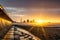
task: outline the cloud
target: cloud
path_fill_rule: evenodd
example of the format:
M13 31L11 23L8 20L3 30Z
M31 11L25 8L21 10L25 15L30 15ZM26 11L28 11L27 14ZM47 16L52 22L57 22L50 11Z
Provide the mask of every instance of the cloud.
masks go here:
M32 16L36 15L40 16L42 15L51 16L55 16L53 17L58 16L60 16L60 8L47 9L43 9L33 8L21 8L9 7L5 7L6 10L10 16L15 17L20 17L20 15Z
M27 11L59 11L60 9L60 8L50 8L52 9L48 8L19 8L9 7L5 7L5 9L18 11L19 12L20 12L24 11L22 12Z
M19 8L17 7L21 8L19 7L23 8L21 7L26 8L60 8L60 0L3 0L5 1L1 0L0 0L0 4L1 4L6 7L16 7Z
M26 15L35 14L48 14L46 13L50 14L57 14L55 13L60 14L60 8L54 8L50 9L46 8L48 9L44 9L32 8L19 8L9 7L5 7L5 9L8 13L13 14L19 14L17 15L21 14L24 15L22 14ZM44 13L44 12L45 12L45 13Z
M31 17L29 18L36 17L37 17L38 14L38 17L50 17L54 16L55 17L60 17L60 9L56 8L50 9L45 9L33 8L21 8L9 7L5 7L5 9L8 13L10 17L14 20L19 19L20 21L20 17L23 16L25 16L23 18L27 17L25 18L29 17L27 18ZM41 15L42 15L43 16L41 16Z
M12 7L5 7L5 9L13 10L20 11L25 11L27 9L22 8L18 8Z

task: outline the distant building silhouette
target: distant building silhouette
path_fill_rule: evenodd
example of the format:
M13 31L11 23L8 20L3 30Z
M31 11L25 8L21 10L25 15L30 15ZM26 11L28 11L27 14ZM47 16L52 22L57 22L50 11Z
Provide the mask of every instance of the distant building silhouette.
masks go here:
M35 22L34 18L32 21Z
M24 19L23 23L27 22L25 21Z
M29 21L32 23L35 22L34 18L33 20Z
M27 22L29 22L29 19L27 19Z
M33 21L30 21L31 24Z

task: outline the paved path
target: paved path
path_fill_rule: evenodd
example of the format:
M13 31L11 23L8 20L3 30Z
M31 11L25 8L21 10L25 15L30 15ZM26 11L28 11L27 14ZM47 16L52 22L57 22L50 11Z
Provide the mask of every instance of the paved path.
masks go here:
M23 29L13 26L12 27L6 34L3 40L38 40L40 39L36 39L38 38L36 37L27 31Z

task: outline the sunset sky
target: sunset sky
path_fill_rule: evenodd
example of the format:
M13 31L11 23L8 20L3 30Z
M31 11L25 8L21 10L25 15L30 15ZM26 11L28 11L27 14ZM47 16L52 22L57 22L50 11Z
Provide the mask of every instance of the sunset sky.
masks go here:
M22 17L23 19L24 20L29 19L33 19L37 20L35 19L48 20L56 21L60 22L59 19L60 21L60 0L0 0L0 3L5 9L11 18L15 21L20 21L21 17L19 16L24 16Z

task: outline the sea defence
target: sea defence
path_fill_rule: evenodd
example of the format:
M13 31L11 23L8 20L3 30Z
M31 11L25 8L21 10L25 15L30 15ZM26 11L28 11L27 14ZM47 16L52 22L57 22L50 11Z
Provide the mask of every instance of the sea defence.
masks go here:
M7 13L1 5L0 6L0 31L5 28L10 26L12 24L12 20L8 15Z

